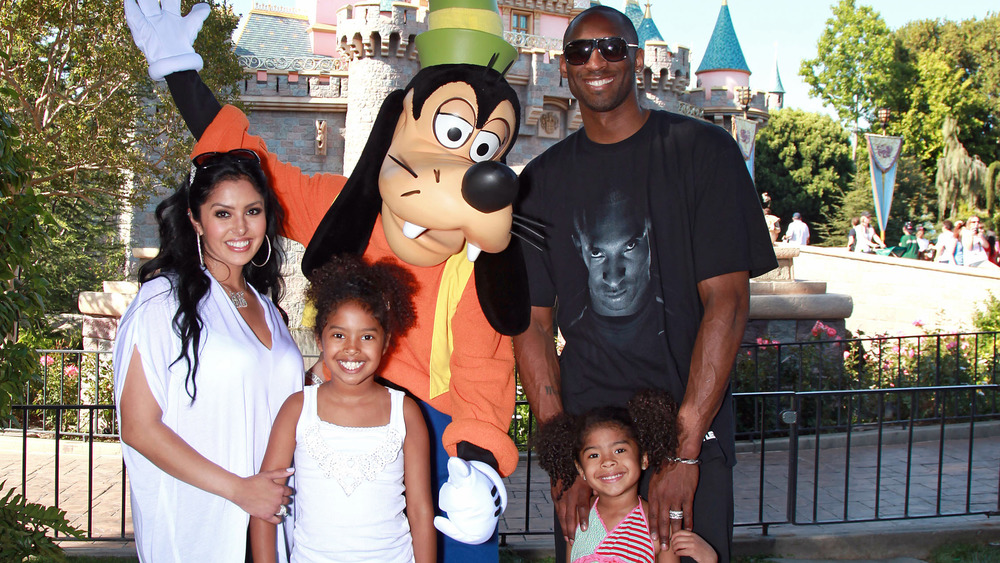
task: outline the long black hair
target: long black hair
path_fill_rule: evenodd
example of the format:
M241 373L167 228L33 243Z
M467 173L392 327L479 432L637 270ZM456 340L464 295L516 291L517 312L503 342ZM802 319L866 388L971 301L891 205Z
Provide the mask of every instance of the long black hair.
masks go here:
M263 198L267 238L250 262L243 267L242 276L262 295L267 295L277 305L284 292L284 284L280 273L285 257L276 237L281 234L284 213L258 161L227 153L221 153L206 159L198 159L201 165L196 167L195 172L176 191L157 206L155 214L159 228L160 244L158 255L139 268L139 282L143 283L161 275L168 279L178 301L178 308L173 320L173 329L181 341L181 352L171 365L184 360L187 365L185 388L193 403L197 394L196 376L199 366L199 348L203 324L198 307L208 293L211 282L199 259L199 242L190 218L200 221L201 206L221 181L246 179ZM286 323L288 316L279 308Z

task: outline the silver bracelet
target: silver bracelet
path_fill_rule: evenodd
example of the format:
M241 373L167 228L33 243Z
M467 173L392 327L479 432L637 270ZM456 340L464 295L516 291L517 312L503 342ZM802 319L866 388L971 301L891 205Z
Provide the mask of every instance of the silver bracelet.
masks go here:
M687 465L699 465L702 461L698 459L690 459L675 457L667 457L666 460L673 463L677 463Z

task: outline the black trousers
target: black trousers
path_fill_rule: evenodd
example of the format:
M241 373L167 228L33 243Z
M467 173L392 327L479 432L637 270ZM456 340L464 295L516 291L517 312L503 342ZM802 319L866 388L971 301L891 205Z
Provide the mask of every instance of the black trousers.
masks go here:
M720 563L728 563L731 558L734 514L733 473L719 450L718 455L704 455L700 467L699 481L694 500L693 514L694 518L694 531L715 549ZM556 562L566 562L566 544L563 540L563 533L557 517L553 513ZM646 499L651 472L647 472L643 477L640 486L640 494ZM682 558L682 562L694 561L689 558Z

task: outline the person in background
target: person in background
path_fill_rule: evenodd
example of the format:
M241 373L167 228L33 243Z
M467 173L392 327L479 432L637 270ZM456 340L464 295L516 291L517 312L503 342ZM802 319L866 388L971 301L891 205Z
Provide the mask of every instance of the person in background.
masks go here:
M870 215L867 211L861 214L859 225L855 229L855 238L856 240L855 251L863 253L874 253L876 248L885 248L885 244L876 233L870 222Z
M962 233L961 239L964 251L964 266L977 267L985 263L990 259L987 250L990 246L985 236L985 230L982 226L979 217L975 216L971 216L966 224L966 226Z
M938 263L955 264L956 239L953 230L953 223L949 220L942 221L942 230L936 241L935 248L935 261Z
M899 245L903 250L901 257L913 259L918 259L920 250L917 237L914 234L914 227L912 222L906 222L903 228L904 234L900 241Z
M932 246L930 242L926 237L925 228L923 224L919 224L916 228L915 234L918 246L918 255L921 260L931 260L933 257Z
M765 207L763 211L765 216L765 220L771 239L772 244L776 243L780 230L780 218L772 213L770 207Z
M853 217L851 220L851 226L848 232L848 237L847 248L849 252L854 252L856 247L857 241L857 235L856 230L859 223L859 218Z
M792 221L789 225L784 236L784 240L790 244L795 245L804 246L809 244L810 234L808 226L803 222L800 212L795 212L792 217Z

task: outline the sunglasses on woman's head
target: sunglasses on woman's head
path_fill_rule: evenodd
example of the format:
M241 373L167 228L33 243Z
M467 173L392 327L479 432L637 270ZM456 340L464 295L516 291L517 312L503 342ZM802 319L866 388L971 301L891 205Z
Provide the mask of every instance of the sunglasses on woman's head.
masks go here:
M208 152L197 155L192 160L192 164L198 169L202 169L210 167L226 162L246 162L260 164L260 159L255 151L249 149L239 148L224 152Z
M594 49L598 49L604 59L608 62L618 62L624 60L628 54L628 48L638 48L638 44L631 44L621 37L606 37L590 39L579 39L568 42L562 50L567 63L573 65L583 65L589 60Z

